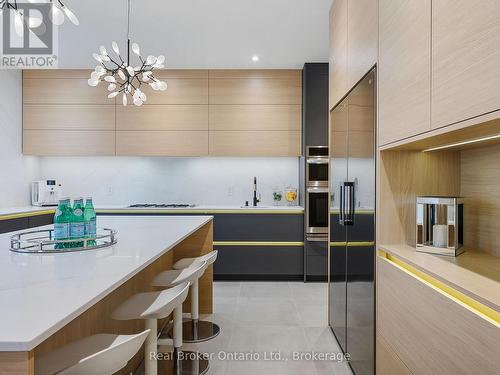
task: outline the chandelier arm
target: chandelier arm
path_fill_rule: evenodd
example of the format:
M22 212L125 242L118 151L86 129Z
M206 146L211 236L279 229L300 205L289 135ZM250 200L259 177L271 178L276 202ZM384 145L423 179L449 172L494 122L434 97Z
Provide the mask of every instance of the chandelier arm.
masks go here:
M110 62L114 63L118 68L117 69L121 68L121 65L119 64L113 59L108 55L109 59L110 57Z

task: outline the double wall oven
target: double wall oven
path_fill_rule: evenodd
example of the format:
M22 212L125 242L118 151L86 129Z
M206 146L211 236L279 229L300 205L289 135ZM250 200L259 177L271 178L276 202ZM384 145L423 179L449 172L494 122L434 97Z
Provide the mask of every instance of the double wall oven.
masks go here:
M329 160L328 147L324 146L308 146L306 156L306 238L310 241L322 241L326 242L328 239L328 219L329 201L328 184Z

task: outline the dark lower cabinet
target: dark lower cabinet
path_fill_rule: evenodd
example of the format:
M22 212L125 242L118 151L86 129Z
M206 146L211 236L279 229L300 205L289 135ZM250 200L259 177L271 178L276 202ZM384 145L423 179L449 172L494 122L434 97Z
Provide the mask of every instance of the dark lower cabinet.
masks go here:
M303 280L303 246L215 246L219 252L218 259L214 266L214 280L220 280Z
M305 273L304 277L305 281L327 281L328 265L328 241L310 241L306 239L305 244Z
M35 228L40 226L49 225L53 223L53 214L45 214L41 215L37 215L33 216L16 218L0 220L0 233L4 233L22 230L26 229Z
M28 221L29 228L34 228L40 226L50 225L53 224L54 215L52 214L45 214L47 215L43 215L31 216L29 218L29 223Z
M206 212L201 215L214 215L214 248L220 252L214 267L214 280L270 280L304 280L304 214L276 213L217 213ZM134 214L129 212L98 213L98 215L130 216L135 215L154 215L154 212ZM200 212L195 214L183 213L157 213L157 215L200 215Z

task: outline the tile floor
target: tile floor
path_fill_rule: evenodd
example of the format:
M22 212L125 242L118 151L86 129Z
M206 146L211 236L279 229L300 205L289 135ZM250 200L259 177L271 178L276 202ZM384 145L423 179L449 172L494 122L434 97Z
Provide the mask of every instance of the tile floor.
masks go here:
M199 350L208 353L213 353L214 358L211 362L210 375L244 375L249 374L270 375L293 374L318 375L339 375L352 374L346 362L302 360L293 360L293 352L308 353L336 353L341 357L341 352L327 324L327 285L322 283L280 282L215 282L214 289L215 313L204 318L218 323L221 327L221 333L216 339L198 345ZM261 360L223 360L225 353L257 353ZM281 352L282 357L289 357L287 361L262 360L266 352L269 357L271 352Z

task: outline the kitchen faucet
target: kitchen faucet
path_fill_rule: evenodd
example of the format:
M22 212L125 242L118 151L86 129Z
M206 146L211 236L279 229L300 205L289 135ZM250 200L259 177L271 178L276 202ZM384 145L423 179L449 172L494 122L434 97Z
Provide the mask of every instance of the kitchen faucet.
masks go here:
M257 198L257 177L254 177L253 195L253 207L257 207L258 202L259 203L261 199L260 195L259 193L259 198Z

